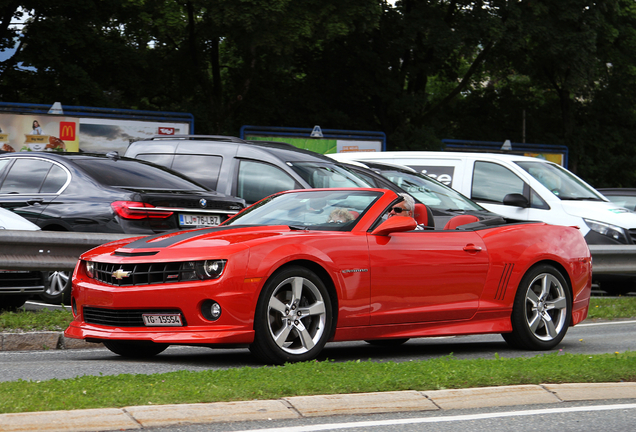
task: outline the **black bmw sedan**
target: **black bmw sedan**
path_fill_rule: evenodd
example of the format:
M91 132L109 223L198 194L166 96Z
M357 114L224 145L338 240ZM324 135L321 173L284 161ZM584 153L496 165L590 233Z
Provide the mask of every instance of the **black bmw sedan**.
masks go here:
M115 153L106 155L100 154L44 152L22 152L0 154L0 206L21 215L44 230L106 233L151 234L174 230L217 225L243 208L244 200L215 192L172 170L144 161L122 157ZM42 296L49 301L62 301L69 290L68 272L51 272L47 292Z

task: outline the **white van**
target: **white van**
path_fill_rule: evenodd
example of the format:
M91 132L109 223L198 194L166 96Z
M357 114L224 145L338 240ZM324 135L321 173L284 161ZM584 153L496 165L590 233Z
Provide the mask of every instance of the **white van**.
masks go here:
M340 161L384 161L407 166L435 178L439 181L450 186L489 210L506 217L522 220L535 220L555 224L579 227L589 244L636 244L636 214L610 201L592 187L572 173L557 164L537 158L507 154L405 151L392 152L348 152L328 155Z

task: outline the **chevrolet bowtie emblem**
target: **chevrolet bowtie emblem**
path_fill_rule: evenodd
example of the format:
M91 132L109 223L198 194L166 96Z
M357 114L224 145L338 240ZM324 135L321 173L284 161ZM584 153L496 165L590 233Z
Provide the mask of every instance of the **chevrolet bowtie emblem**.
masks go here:
M124 279L122 278L128 277L131 273L130 271L126 271L120 268L112 273L111 276L116 279L119 280Z

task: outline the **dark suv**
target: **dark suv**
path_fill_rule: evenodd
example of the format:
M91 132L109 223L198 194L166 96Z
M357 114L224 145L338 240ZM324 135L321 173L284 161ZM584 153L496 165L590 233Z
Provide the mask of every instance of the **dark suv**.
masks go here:
M161 166L135 159L120 157L115 153L107 155L76 153L23 152L0 154L0 206L16 213L39 226L42 230L137 234L146 235L181 229L217 225L244 208L244 201L209 189L178 173ZM51 272L50 282L43 299L51 301L63 300L63 295L68 292L68 272Z
M225 194L243 198L249 205L276 192L293 189L351 187L370 187L366 182L329 157L295 147L290 144L254 141L246 141L232 137L206 136L173 136L165 138L159 137L131 143L126 152L126 156L156 163L183 173L201 184Z

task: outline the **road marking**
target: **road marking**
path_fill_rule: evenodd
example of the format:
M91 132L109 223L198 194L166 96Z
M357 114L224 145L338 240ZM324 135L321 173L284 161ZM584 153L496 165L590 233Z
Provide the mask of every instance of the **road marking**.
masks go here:
M236 432L312 432L330 430L359 428L382 427L397 425L466 421L521 416L526 416L567 413L580 412L603 411L627 409L636 409L636 404L615 404L613 405L583 406L579 407L559 408L491 413L437 417L404 419L385 420L379 421L369 421L342 423L334 423L318 425L274 428L253 429L240 431Z
M636 320L631 320L629 321L612 321L595 323L577 324L574 328L581 327L593 326L608 325L613 325L628 324L632 324L636 323Z

